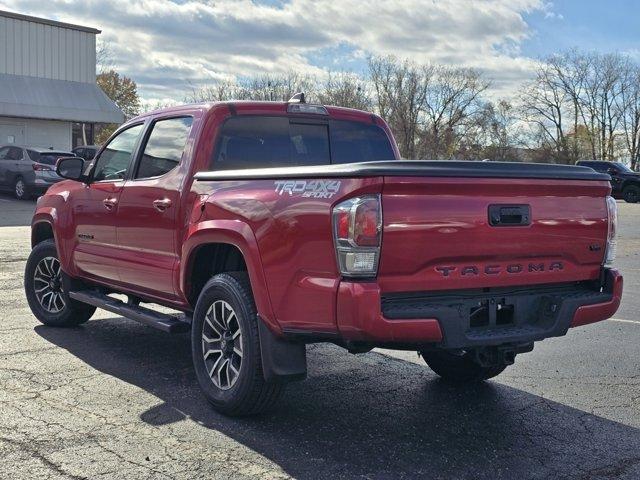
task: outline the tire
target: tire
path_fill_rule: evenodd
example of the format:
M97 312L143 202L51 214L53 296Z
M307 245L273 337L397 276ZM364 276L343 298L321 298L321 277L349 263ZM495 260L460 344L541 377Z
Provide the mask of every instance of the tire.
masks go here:
M14 182L13 187L13 193L16 199L21 200L27 200L31 197L27 186L22 177L17 177Z
M482 366L473 360L470 353L466 352L459 355L449 352L441 350L419 352L429 367L444 380L453 383L471 383L480 382L494 377L500 374L508 365L504 365L487 367Z
M53 239L48 239L35 246L28 259L25 270L24 283L26 297L31 311L40 322L46 325L56 327L73 327L84 323L90 319L97 308L87 304L70 299L63 287L62 276L65 274L61 271L56 247Z
M266 382L263 375L261 354L256 309L247 274L243 272L235 272L216 275L209 280L200 293L194 313L192 325L192 357L198 382L205 396L215 410L230 416L245 416L259 414L273 407L284 390L284 384L277 382Z
M640 199L640 186L636 185L631 185L624 188L623 193L623 199L628 203L637 203Z

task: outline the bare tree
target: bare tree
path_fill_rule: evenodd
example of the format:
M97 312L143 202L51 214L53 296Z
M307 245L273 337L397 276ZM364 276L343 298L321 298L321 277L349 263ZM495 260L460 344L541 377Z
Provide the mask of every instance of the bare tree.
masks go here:
M631 85L625 72L629 70L630 60L619 54L605 54L582 52L574 49L564 53L551 56L540 63L535 80L527 86L522 97L523 118L535 126L545 143L553 146L553 160L563 163L572 163L582 158L614 160L619 157L626 133L625 122L630 121L627 113Z
M552 160L557 163L573 163L568 146L567 132L567 122L565 118L566 110L570 97L566 90L558 79L553 66L548 63L541 63L536 74L536 78L526 86L521 97L521 106L523 119L534 126L534 137L539 139L538 147L551 151L553 156Z
M466 137L468 132L475 128L483 105L481 97L489 85L477 70L471 69L439 66L425 68L425 78L428 78L425 100L425 111L426 127L423 138L421 154L429 158L440 159L449 159L454 157L462 139Z
M631 168L636 171L640 166L640 67L637 65L628 65L624 72L620 95L622 110L621 124L622 124L624 144L626 148L626 152L629 158Z
M406 158L418 158L418 143L421 124L425 111L425 104L429 83L431 79L431 68L421 68L407 61L400 62L394 57L369 58L369 70L370 78L375 94L375 100L378 112L387 122L395 135L401 154Z
M476 143L480 146L480 150L476 153L475 158L481 157L497 161L507 161L520 160L518 148L524 146L524 134L517 110L509 101L503 99L495 103L487 102L476 120L475 134L469 134L469 138L477 138Z
M224 81L211 85L197 88L192 84L190 91L185 97L185 102L190 103L198 103L209 102L247 99L248 93L239 85L233 81Z
M308 99L313 99L316 92L316 81L309 76L290 73L285 75L266 75L241 79L236 81L226 81L198 88L192 87L185 100L189 102L221 101L236 100L272 101L287 101L296 93L304 91Z
M115 63L113 49L111 42L107 40L103 40L99 39L96 44L96 74L101 74L114 69Z
M326 81L321 84L317 96L320 103L326 105L331 105L351 108L363 110L371 110L373 103L365 81L360 77L352 73L339 72L341 73L330 73Z

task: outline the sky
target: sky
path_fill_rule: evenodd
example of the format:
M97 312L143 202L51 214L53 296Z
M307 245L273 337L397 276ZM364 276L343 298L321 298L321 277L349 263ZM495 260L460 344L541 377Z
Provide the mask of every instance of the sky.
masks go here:
M0 0L0 9L98 28L103 32L98 38L110 44L115 68L136 81L142 98L146 104L179 102L194 88L240 77L295 72L323 77L330 71L365 72L368 57L374 55L392 55L418 63L435 63L480 69L492 82L490 94L496 98L513 96L534 71L536 59L574 47L590 50L628 53L640 60L640 17L637 0L402 0L367 1L359 0Z

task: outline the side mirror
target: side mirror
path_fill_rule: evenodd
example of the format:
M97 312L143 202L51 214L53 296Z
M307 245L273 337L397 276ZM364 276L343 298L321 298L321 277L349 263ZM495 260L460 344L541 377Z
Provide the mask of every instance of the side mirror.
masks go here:
M611 175L615 175L619 172L614 168L608 168L607 171L608 174Z
M77 157L63 157L58 160L56 166L56 173L63 178L80 181L84 180L84 159Z

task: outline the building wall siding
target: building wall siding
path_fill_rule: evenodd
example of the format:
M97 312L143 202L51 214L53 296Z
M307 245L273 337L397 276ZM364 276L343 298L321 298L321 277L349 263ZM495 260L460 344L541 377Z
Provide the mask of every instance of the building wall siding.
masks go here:
M63 150L70 151L72 142L72 122L6 117L0 117L0 145L4 145L8 143L8 139L2 134L6 132L15 138L15 144L19 144L31 147L51 148L59 150Z
M6 17L0 16L0 73L11 74L80 82L95 82L95 34L87 32Z

